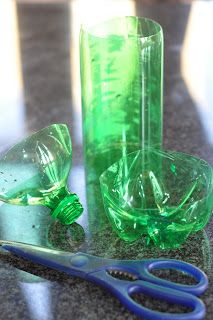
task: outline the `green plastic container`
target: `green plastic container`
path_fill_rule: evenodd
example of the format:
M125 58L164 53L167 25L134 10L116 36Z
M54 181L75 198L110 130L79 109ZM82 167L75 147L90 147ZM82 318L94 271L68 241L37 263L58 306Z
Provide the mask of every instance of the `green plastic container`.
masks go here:
M113 228L122 239L130 242L139 239L142 235L146 235L154 241L155 245L163 249L168 249L177 248L184 243L189 235L204 228L211 216L213 208L213 169L208 163L203 160L184 153L158 150L149 148L131 153L113 164L101 175L100 180L103 199L107 215Z
M122 156L139 149L146 147L162 148L162 112L163 46L163 35L161 26L153 20L133 16L116 18L107 21L88 29L82 27L80 38L80 52L83 122L84 153L86 157L87 166L94 168L97 176ZM89 180L94 178L92 174Z

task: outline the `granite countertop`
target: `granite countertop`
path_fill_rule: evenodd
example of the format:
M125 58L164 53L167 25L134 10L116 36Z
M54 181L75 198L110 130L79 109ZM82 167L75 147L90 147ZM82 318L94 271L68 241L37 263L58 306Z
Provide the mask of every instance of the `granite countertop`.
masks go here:
M1 85L0 96L0 153L22 138L52 123L67 123L71 129L74 157L69 183L80 197L85 209L84 214L74 225L67 227L52 221L46 208L42 207L21 207L4 204L0 205L0 239L16 240L65 250L89 252L100 257L138 259L145 257L165 257L181 259L197 265L208 274L210 283L208 290L202 297L207 309L206 319L212 319L213 307L212 262L211 255L213 240L213 220L210 221L205 230L191 236L179 250L162 251L146 247L143 238L132 245L125 244L113 233L107 223L101 232L89 224L91 207L95 216L98 199L94 196L94 192L86 196L82 150L80 90L79 83L78 35L81 18L91 15L91 20L97 18L94 8L81 1L16 1L9 0L0 2L0 34L2 46L0 52L0 81ZM180 2L176 3L163 2L131 1L118 0L113 2L110 8L101 9L99 16L106 18L108 13L116 15L120 14L146 16L158 21L164 29L165 41L164 114L164 148L195 154L213 164L213 110L211 104L213 100L211 85L213 78L212 52L213 48L210 33L212 27L213 1ZM30 320L95 319L138 319L107 291L93 284L20 259L0 250L0 319ZM143 303L147 306L153 306L159 310L180 311L179 307L173 306L143 297ZM170 278L189 281L179 275L171 274Z

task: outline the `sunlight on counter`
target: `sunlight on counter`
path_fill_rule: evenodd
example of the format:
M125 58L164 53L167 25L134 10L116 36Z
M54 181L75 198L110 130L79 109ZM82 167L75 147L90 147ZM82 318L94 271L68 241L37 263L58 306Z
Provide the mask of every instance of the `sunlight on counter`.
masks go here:
M193 2L191 9L185 36L181 58L181 72L190 94L195 103L206 137L209 143L213 144L213 93L212 89L213 77L213 44L212 40L209 36L210 30L213 30L213 2Z

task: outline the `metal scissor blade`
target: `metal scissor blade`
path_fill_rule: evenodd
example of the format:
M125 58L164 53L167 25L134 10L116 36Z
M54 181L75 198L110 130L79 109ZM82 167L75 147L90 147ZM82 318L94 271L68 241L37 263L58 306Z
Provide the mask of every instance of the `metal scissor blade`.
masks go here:
M0 245L6 250L17 255L39 264L61 271L68 273L73 275L83 277L81 276L85 273L80 270L76 269L76 270L71 267L71 259L79 254L75 254L59 250L55 250L44 247L41 247L36 245L32 245L24 243L12 241L8 241L0 240Z

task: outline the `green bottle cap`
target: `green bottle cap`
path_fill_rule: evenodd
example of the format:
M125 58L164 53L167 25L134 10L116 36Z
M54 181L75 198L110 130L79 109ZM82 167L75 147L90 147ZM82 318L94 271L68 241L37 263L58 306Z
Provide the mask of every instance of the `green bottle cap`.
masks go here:
M75 194L70 194L67 196L65 196L63 200L59 202L58 206L53 210L51 216L56 219L57 219L63 224L68 225L66 224L71 224L82 214L83 210L83 208L81 204L77 195Z

